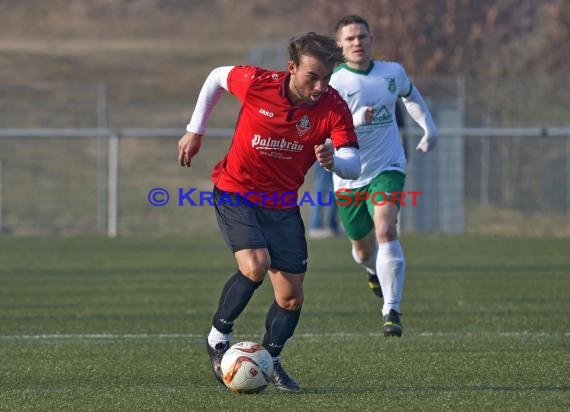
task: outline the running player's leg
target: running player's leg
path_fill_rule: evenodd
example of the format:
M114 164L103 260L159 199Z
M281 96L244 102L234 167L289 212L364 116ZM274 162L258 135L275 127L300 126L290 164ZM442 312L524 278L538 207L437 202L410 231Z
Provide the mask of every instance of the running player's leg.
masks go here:
M378 247L376 266L376 271L381 287L384 299L382 310L385 336L401 336L402 330L400 319L400 303L402 298L405 278L405 258L399 241L396 223L405 181L405 175L398 171L385 171L376 176L367 188L370 195L367 204L374 221L374 230Z
M217 310L212 321L213 329L208 339L211 346L215 346L218 342L229 342L231 339L231 333L234 322L246 307L256 289L261 285L269 267L270 261L267 249L243 249L234 254L238 266L238 270L226 283L222 291Z
M287 211L281 211L277 214L273 211L263 211L263 220L266 224L264 228L264 235L267 241L271 262L269 273L274 292L274 300L267 313L265 325L266 329L263 341L264 346L272 356L274 364L273 381L277 389L288 391L300 391L300 385L286 372L281 363L280 357L285 344L293 335L299 319L304 299L303 284L307 267L307 243L305 237L305 230L298 207Z
M212 326L207 338L207 350L212 366L215 377L222 382L220 365L223 354L229 349L234 322L244 310L256 290L263 281L271 262L270 257L259 221L254 207L243 204L219 202L222 192L214 188L216 207L216 215L221 232L226 242L234 254L239 269L228 280L222 290L217 309L212 319Z
M396 223L399 209L396 205L387 204L374 207L374 213L375 231L378 244L378 252L377 256L376 269L384 297L384 303L382 311L384 323L384 332L385 336L401 336L402 332L402 326L399 318L400 312L400 303L402 299L405 277L405 257L398 236Z
M378 249L378 245L376 239L375 233L372 229L369 234L363 238L358 240L351 240L352 248L352 256L355 261L366 269L368 280L368 286L377 297L381 299L383 298L382 291L376 271L376 265Z
M264 347L269 351L273 359L274 364L273 381L277 388L286 391L298 391L300 388L299 384L287 373L283 367L280 360L280 355L283 348L288 339L292 337L299 320L302 306L304 300L303 287L304 273L299 273L293 274L281 271L270 269L269 272L274 291L275 300L269 309L266 319L266 332L264 336L263 343Z
M352 256L356 263L364 267L368 277L368 285L374 294L382 299L382 292L376 272L377 248L375 233L374 231L373 212L367 201L364 201L356 194L368 191L368 186L360 188L355 189L350 192L344 192L342 198L337 197L339 214L345 231L351 241L352 249Z

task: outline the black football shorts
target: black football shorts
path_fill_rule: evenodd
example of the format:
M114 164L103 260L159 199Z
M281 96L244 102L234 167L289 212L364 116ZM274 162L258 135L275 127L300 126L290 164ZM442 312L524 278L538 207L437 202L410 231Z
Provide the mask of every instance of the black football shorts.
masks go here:
M214 186L214 206L219 227L226 243L233 253L245 249L252 249L267 248L271 259L271 268L290 273L305 273L307 269L308 252L305 234L305 227L298 206L284 209L273 209L251 204L238 198L236 194L225 192Z

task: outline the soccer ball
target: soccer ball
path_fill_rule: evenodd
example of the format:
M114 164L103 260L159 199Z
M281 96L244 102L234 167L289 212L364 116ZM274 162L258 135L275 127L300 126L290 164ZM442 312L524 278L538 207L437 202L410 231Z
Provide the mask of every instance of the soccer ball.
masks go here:
M243 393L254 393L263 391L266 387L271 378L273 370L273 363L272 358L268 351L261 345L254 342L244 341L235 344L228 349L221 360L221 369L224 383L232 392Z

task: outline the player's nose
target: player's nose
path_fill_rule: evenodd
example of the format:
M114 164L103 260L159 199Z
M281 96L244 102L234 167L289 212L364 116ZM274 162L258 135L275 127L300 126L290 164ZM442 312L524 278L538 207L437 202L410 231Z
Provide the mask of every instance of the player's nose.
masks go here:
M327 82L323 80L320 80L315 83L315 90L319 92L326 92L328 87L328 83Z

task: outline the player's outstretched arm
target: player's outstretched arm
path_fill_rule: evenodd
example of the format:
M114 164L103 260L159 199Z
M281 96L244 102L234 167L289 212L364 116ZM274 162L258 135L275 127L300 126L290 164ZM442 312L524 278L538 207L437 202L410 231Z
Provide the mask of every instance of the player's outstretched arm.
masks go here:
M414 86L411 94L403 99L407 111L414 120L423 130L424 135L415 149L421 152L428 152L436 147L438 136L438 132L427 105L419 91Z

